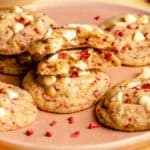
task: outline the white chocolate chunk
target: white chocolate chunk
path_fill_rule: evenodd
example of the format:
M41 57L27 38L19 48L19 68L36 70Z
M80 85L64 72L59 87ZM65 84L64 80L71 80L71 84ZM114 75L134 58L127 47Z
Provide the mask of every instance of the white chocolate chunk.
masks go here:
M0 108L0 117L1 117L5 116L6 112L4 108Z
M19 94L15 91L11 89L6 89L6 92L9 98L12 99L18 98Z
M14 32L17 33L23 29L24 29L24 25L20 23L16 23L14 26Z
M60 38L61 39L57 39L51 43L53 44L51 45L52 49L56 51L56 50L60 50L61 49L63 44L64 44L63 40Z
M90 32L94 31L93 30L93 26L89 25L80 25L80 27Z
M78 45L78 41L72 40L74 41L70 41L70 45L71 44L74 46Z
M144 35L138 30L134 33L133 40L137 42L144 41L145 39Z
M52 34L52 30L53 31L50 27L44 37L44 39L50 38Z
M82 61L78 61L75 65L75 67L80 68L78 69L85 70L87 68L87 64Z
M123 92L118 92L116 96L118 102L122 103L123 101Z
M126 27L127 25L127 23L125 22L115 22L113 23L117 26Z
M44 85L49 86L50 86L56 82L56 77L54 76L45 76L43 79L43 81Z
M126 88L133 88L139 86L141 83L141 81L132 81L134 82L129 82L126 86Z
M23 9L21 7L15 6L14 8L15 12L19 13L23 12Z
M147 96L142 96L139 100L139 104L144 106L148 112L149 110L150 112L150 96L149 95Z
M79 74L79 76L85 76L90 75L90 72L88 71L80 71Z
M48 59L47 60L48 63L50 63L58 60L58 54L56 54L52 56Z
M42 20L38 20L36 23L36 25L39 30L43 30L44 28L44 26Z
M34 17L31 15L25 15L25 18L30 21L32 21L30 22L34 21Z
M141 24L148 24L149 22L149 17L147 15L143 15L138 18L138 23Z
M150 67L145 67L144 69L143 67L142 73L138 76L141 78L145 79L149 79L150 77Z
M93 31L93 26L85 24L69 24L68 27L75 28L80 27L78 28L82 28L90 32Z
M74 30L67 30L63 32L63 36L68 40L66 41L70 41L73 40L76 36L76 31Z
M119 91L121 92L119 92L113 97L111 101L116 101L122 103L123 101L123 92Z
M97 30L100 34L104 34L104 32L101 28L97 28Z
M64 80L63 80L65 85L69 85L67 84L71 83L71 79L69 77L65 77Z
M60 73L58 74L66 74L70 71L70 67L68 63L59 63L57 64L56 64L58 72Z
M136 22L137 21L137 17L131 14L127 14L124 16L124 20L125 18L126 23L131 24Z
M72 58L75 60L78 60L78 55L75 53L71 53L70 56Z
M55 97L56 95L56 91L54 87L49 87L46 92L47 92L48 95L52 97Z

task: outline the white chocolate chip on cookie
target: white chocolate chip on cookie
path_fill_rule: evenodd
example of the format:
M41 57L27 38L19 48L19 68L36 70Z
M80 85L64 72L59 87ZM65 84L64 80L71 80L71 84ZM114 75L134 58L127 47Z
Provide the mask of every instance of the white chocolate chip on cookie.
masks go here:
M87 64L82 61L78 61L75 65L75 67L80 68L78 69L85 70L87 68Z
M90 72L88 71L79 71L79 76L86 76L90 75Z
M149 79L150 77L150 67L147 67L143 68L142 72L139 76L140 78Z
M15 12L19 13L23 12L23 9L21 7L15 6L14 9Z
M131 24L137 21L137 17L131 14L126 14L124 17L125 21L129 24Z
M19 96L19 94L15 91L10 89L6 89L6 93L7 93L9 98L12 99L18 98Z
M0 108L0 117L1 117L5 116L6 112L4 108Z
M140 24L148 24L149 22L149 17L147 15L143 15L139 17L137 22Z
M50 27L44 37L44 39L50 38L52 34L52 30L53 31Z
M133 40L137 42L144 41L145 39L144 35L138 30L134 33Z
M76 31L74 30L67 30L69 31L65 31L64 30L63 35L67 40L68 41L69 41L73 40L76 36Z
M148 112L149 110L150 112L150 96L142 96L139 100L139 104L144 106Z
M56 82L56 77L54 76L46 76L43 78L43 82L45 86L50 86Z
M54 87L49 87L47 90L47 94L52 97L56 96L56 91Z
M141 85L141 81L132 81L134 82L129 82L126 86L126 88L133 88L138 86Z
M14 26L14 32L17 33L22 30L24 29L24 25L20 23L16 23Z
M122 103L123 101L123 91L122 93L121 91L117 93L116 96L115 95L112 99L112 101L116 101Z

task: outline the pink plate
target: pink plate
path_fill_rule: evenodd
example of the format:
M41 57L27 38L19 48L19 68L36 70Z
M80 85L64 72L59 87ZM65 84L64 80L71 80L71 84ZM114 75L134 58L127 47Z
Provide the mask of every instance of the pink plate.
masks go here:
M18 129L14 131L4 132L0 132L0 147L6 150L10 148L12 149L23 150L27 149L30 150L95 150L128 149L132 149L142 144L143 145L150 142L150 132L136 132L132 133L124 132L117 131L106 128L101 125L99 128L91 129L87 128L90 122L97 122L95 117L94 107L84 111L78 113L62 115L49 113L41 111L39 111L37 120L30 125L24 128ZM53 18L60 24L73 23L90 23L95 24L99 23L108 17L120 15L122 13L128 12L143 13L142 11L132 8L115 5L106 4L98 2L72 2L73 1L60 4L54 4L50 2L40 5L31 5L26 7L36 8L41 10L46 13ZM112 85L124 79L128 79L135 76L139 71L140 73L140 68L126 67L121 67L117 68L110 68L106 70L111 79ZM19 84L20 81L15 77L0 75L0 79L9 83ZM35 133L31 136L27 136L23 133L28 129L33 129ZM80 137L73 138L70 136L72 132L80 130ZM69 125L67 119L70 115L74 117L74 123ZM52 137L45 137L44 135L46 131L51 131L53 135ZM57 123L52 127L49 125L54 119ZM100 20L94 20L94 16L100 16Z

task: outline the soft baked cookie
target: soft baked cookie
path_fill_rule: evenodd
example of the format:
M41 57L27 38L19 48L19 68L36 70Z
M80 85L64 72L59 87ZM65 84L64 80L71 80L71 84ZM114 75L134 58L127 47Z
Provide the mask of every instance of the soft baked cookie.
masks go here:
M117 53L118 51L118 55L121 60L122 64L130 66L142 66L150 64L150 16L146 15L144 15L126 14L121 16L112 18L105 21L99 26L106 31L114 36L116 40L115 39L114 48Z
M23 87L30 92L35 102L40 109L51 112L60 113L71 113L84 110L94 105L98 100L105 92L108 88L110 84L109 79L107 75L99 71L94 70L96 71L87 71L75 72L69 76L63 76L65 77L57 76L38 76L34 74L34 71L30 71L25 77L23 81Z
M23 53L23 52L27 51L28 46L32 43L31 42L42 39L45 34L50 26L55 24L55 22L46 15L40 12L27 9L24 9L20 7L13 7L15 8L5 9L0 11L0 54L3 55L11 55Z
M38 74L43 75L66 75L70 73L70 71L74 70L78 70L82 71L92 69L100 69L110 66L108 67L115 66L119 66L121 65L120 61L116 55L110 50L99 51L99 50L91 48L85 48L81 49L67 50L61 51L53 55L49 56L43 60L38 64L37 70Z
M135 131L146 130L150 130L150 68L145 70L146 72L143 73L137 78L126 81L124 81L116 85L107 92L106 93L100 101L96 108L96 114L99 121L103 124L111 128L112 128L125 131Z
M0 131L2 131L13 130L18 128L23 127L31 123L35 119L37 115L37 111L36 107L33 102L33 100L30 94L26 91L16 86L0 82Z
M44 40L39 40L38 42L32 43L32 44L29 48L29 52L33 55L40 55L53 54L61 50L71 49L83 47L91 47L95 48L102 49L106 48L111 47L111 44L114 43L114 37L108 34L104 33L105 32L96 26L84 24L70 24L63 27L58 27L53 29L49 29L49 30L43 39Z
M0 73L2 73L12 75L18 75L26 73L27 71L30 67L32 62L32 58L31 58L30 54L25 52L25 53L18 55L7 56L5 55L0 55Z

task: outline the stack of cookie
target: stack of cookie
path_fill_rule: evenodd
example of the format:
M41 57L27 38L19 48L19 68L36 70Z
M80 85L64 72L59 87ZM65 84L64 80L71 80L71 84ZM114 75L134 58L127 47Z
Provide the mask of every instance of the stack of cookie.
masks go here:
M30 66L32 61L31 57L27 51L28 48L32 41L33 42L42 39L45 34L50 26L51 25L55 24L53 20L51 20L48 16L44 14L39 12L21 8L22 7L15 7L13 8L0 10L0 72L3 73L12 75L16 75L23 74L28 70Z
M23 82L24 88L28 90L32 95L38 107L44 110L52 112L61 113L70 113L83 110L95 104L98 100L105 92L108 88L110 83L108 76L100 71L101 68L116 65L116 66L120 65L120 60L109 49L114 41L113 37L105 33L99 28L91 25L86 25L72 24L66 26L54 29L41 40L37 42L32 44L29 48L30 54L36 57L44 57L38 64L35 70L28 73Z

